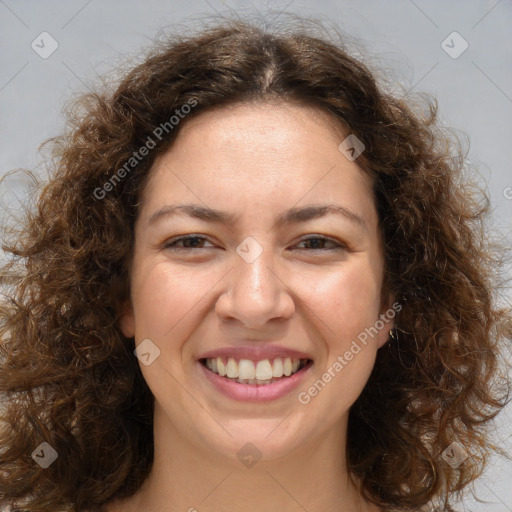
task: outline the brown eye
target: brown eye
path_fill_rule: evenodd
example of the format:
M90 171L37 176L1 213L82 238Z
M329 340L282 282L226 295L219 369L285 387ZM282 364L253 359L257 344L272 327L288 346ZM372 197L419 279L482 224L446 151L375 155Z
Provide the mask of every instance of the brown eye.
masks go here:
M166 243L164 248L177 249L182 250L199 248L200 249L205 248L200 245L209 241L204 237L196 235L190 235L188 236L179 237ZM183 245L179 244L183 243Z
M320 236L313 236L302 240L298 245L304 243L309 244L309 247L303 247L299 249L311 249L321 251L344 249L345 247L344 245L332 239L326 237ZM334 245L334 247L325 247L326 244Z

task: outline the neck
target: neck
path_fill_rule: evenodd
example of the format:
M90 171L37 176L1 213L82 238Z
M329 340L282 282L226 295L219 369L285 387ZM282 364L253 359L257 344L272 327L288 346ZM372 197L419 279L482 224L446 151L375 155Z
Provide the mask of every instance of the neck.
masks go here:
M240 460L226 457L213 449L209 454L182 437L172 426L157 415L155 419L155 455L151 473L139 491L128 499L111 503L107 508L107 512L137 512L144 510L155 512L253 512L255 508L269 512L291 512L299 509L315 512L330 510L339 510L345 512L381 512L379 508L364 501L359 493L356 482L349 476L346 465L345 442L346 420L337 432L326 433L308 444L298 446L282 458L273 460L260 460L253 465L244 465ZM181 439L179 443L169 443L169 439Z

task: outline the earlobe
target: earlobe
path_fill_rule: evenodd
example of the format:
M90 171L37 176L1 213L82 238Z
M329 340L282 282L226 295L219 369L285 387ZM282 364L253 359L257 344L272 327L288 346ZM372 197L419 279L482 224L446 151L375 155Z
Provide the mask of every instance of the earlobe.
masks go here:
M121 315L119 319L119 325L124 336L131 339L135 334L135 327L133 306L129 300L128 302L124 304Z

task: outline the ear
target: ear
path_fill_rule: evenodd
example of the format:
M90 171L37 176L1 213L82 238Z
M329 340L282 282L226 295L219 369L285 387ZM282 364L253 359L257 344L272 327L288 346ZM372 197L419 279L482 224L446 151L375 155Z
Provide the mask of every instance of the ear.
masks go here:
M131 300L127 300L123 305L121 315L119 319L119 325L124 336L131 339L135 334L135 325L134 312Z
M385 343L389 341L390 337L390 331L395 327L395 317L402 308L402 306L396 302L396 297L390 293L385 301L383 301L383 306L379 316L379 332L377 336L377 341L378 349L385 345Z

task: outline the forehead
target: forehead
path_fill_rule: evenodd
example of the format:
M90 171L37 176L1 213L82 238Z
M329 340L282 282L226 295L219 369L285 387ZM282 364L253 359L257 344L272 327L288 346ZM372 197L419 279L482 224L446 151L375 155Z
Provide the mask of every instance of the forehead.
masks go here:
M342 202L348 209L370 213L373 209L373 197L370 177L358 167L357 163L347 159L338 147L350 132L327 114L313 107L290 103L270 104L266 103L254 104L250 103L218 108L204 112L185 122L170 149L155 161L142 197L143 210L148 214L150 209L171 201L200 202L213 208L241 212L251 205L259 206L261 215L266 211L319 201L323 203Z
M340 121L319 108L295 102L264 102L240 103L211 109L185 122L170 152L177 154L187 146L192 145L201 153L216 149L216 156L220 157L229 153L248 159L257 154L263 165L269 160L277 164L285 159L293 162L299 158L308 159L308 154L316 154L316 159L324 153L325 159L332 158L331 151L325 154L325 148L337 149L340 142L349 134L349 130ZM338 151L334 151L335 156L338 157ZM257 162L253 161L253 169Z

